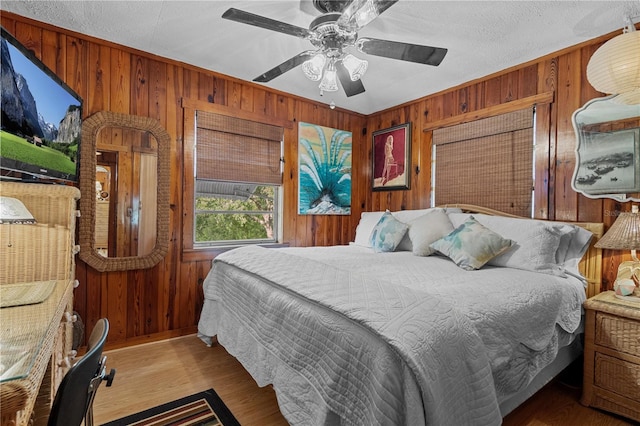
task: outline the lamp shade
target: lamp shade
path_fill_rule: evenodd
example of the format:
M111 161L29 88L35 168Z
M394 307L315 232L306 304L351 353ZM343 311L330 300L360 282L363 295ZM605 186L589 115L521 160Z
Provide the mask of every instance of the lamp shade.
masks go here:
M36 223L35 219L21 200L10 197L0 196L0 224L12 223L27 224Z
M619 94L612 99L612 102L619 104L626 105L638 105L638 108L640 108L640 87L635 90Z
M352 81L357 81L363 76L367 69L368 65L368 61L360 59L348 53L342 60L344 66L347 70Z
M640 90L640 31L632 30L615 37L605 43L592 55L587 66L587 79L596 90L608 94L624 94ZM626 103L632 101L623 99Z
M318 81L321 79L326 60L324 54L318 53L310 59L306 61L302 64L302 68L303 72L307 78L313 81Z
M327 68L325 72L319 87L322 93L324 91L328 92L337 91L338 89L337 79L337 75L335 67L330 64Z
M640 212L635 204L631 212L622 212L618 217L611 227L599 241L595 245L596 248L623 250L640 250Z

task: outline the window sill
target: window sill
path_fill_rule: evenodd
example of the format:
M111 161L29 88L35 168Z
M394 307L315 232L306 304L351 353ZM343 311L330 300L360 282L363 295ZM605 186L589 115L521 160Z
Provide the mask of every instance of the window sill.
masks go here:
M185 249L182 250L182 261L184 262L213 260L218 255L225 252L239 247L243 247L245 245L230 245L228 246L206 247L201 248ZM274 248L289 247L289 243L266 243L264 244L255 244L259 246L269 248Z

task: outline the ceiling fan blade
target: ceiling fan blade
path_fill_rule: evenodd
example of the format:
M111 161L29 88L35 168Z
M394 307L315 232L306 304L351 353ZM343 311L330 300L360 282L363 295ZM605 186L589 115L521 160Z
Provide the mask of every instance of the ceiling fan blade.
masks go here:
M372 21L381 14L398 1L399 0L353 0L344 10L337 22L337 25L348 30L357 31Z
M231 8L223 13L222 18L274 31L302 38L308 38L314 34L307 29L258 15L233 8Z
M336 70L338 77L347 97L353 96L364 92L365 89L361 80L352 81L347 70L341 62L336 63Z
M259 76L253 79L253 81L258 82L268 82L286 72L302 64L311 56L316 52L313 51L304 51Z
M369 38L361 38L356 41L356 46L358 50L364 53L378 56L430 65L437 66L441 63L449 49L392 41Z

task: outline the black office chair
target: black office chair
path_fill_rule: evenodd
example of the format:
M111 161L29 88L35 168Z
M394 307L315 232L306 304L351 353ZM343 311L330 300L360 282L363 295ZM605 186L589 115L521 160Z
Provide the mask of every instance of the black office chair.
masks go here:
M98 388L102 381L106 380L106 386L111 386L115 373L115 369L111 369L110 373L106 376L106 356L102 357L103 348L109 331L109 324L107 318L98 320L89 338L86 354L72 366L64 377L56 393L48 421L48 426L81 426L83 419L86 426L93 426L93 402Z

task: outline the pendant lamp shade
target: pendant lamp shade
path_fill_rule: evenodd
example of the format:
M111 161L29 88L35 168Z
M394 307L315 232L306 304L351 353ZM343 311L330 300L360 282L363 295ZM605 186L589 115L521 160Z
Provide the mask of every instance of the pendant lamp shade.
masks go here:
M612 101L619 104L628 105L640 105L640 88L617 95Z
M603 44L592 56L587 66L587 78L594 88L602 93L624 95L617 100L626 104L640 103L640 32L631 27L629 31L617 36Z

